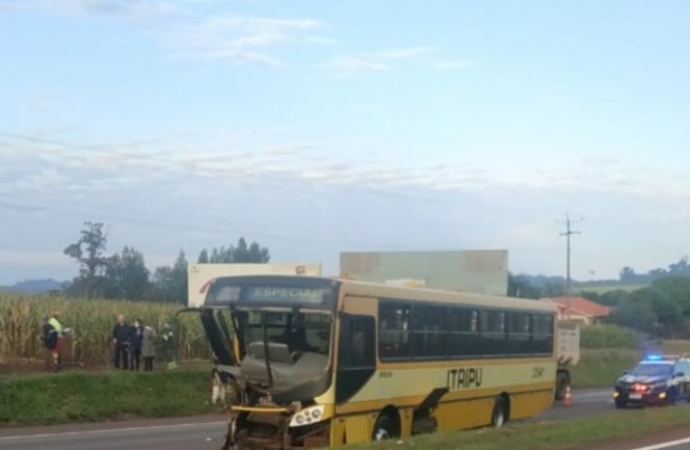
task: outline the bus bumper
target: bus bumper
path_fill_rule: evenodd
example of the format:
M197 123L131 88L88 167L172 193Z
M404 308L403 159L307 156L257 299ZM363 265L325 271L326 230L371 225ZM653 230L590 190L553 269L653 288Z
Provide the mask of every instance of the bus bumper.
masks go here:
M226 438L226 443L221 450L291 450L328 447L330 443L330 420L304 427L290 428L289 423L290 415L286 412L264 411L253 407L251 412L232 411Z

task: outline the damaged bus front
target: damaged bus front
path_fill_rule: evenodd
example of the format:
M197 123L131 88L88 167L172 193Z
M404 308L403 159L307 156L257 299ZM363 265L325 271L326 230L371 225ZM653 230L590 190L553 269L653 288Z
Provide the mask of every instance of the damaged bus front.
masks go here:
M208 338L217 360L216 369L232 388L233 401L227 435L223 450L235 449L288 449L329 446L329 419L333 416L332 361L334 326L339 284L336 280L306 277L253 275L220 277L211 282L200 314Z

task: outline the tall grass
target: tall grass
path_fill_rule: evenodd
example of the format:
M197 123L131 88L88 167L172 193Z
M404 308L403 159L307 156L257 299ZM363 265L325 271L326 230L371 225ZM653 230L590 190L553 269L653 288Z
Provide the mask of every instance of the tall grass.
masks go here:
M112 330L119 314L124 314L130 323L136 318L153 327L159 335L163 323L172 321L180 306L171 304L102 300L77 300L48 296L26 296L10 294L0 294L0 361L7 363L12 361L41 359L45 358L45 349L39 339L42 316L52 311L59 311L61 322L74 330L71 346L66 351L75 361L90 365L110 364L112 360ZM208 358L209 352L203 329L197 316L193 314L182 314L175 323L178 336L178 357L182 359L197 359ZM159 340L158 344L159 356L161 348Z
M609 324L596 324L581 327L581 347L588 349L635 349L639 347L640 343L640 339L634 331L620 326Z

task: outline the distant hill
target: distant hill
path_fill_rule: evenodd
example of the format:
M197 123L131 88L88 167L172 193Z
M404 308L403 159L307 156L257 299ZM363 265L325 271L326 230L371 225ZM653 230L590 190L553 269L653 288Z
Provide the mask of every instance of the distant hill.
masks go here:
M37 294L47 292L53 290L59 290L63 288L65 282L60 282L53 279L37 279L33 280L26 280L15 284L11 286L0 286L0 292L12 292L30 294Z

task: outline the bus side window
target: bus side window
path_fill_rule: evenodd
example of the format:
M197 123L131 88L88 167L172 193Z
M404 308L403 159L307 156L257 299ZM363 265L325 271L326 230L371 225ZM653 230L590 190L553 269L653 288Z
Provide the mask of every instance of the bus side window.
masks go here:
M410 357L410 308L407 304L398 302L386 302L382 301L379 305L379 341L378 345L380 358L385 359L406 358Z

